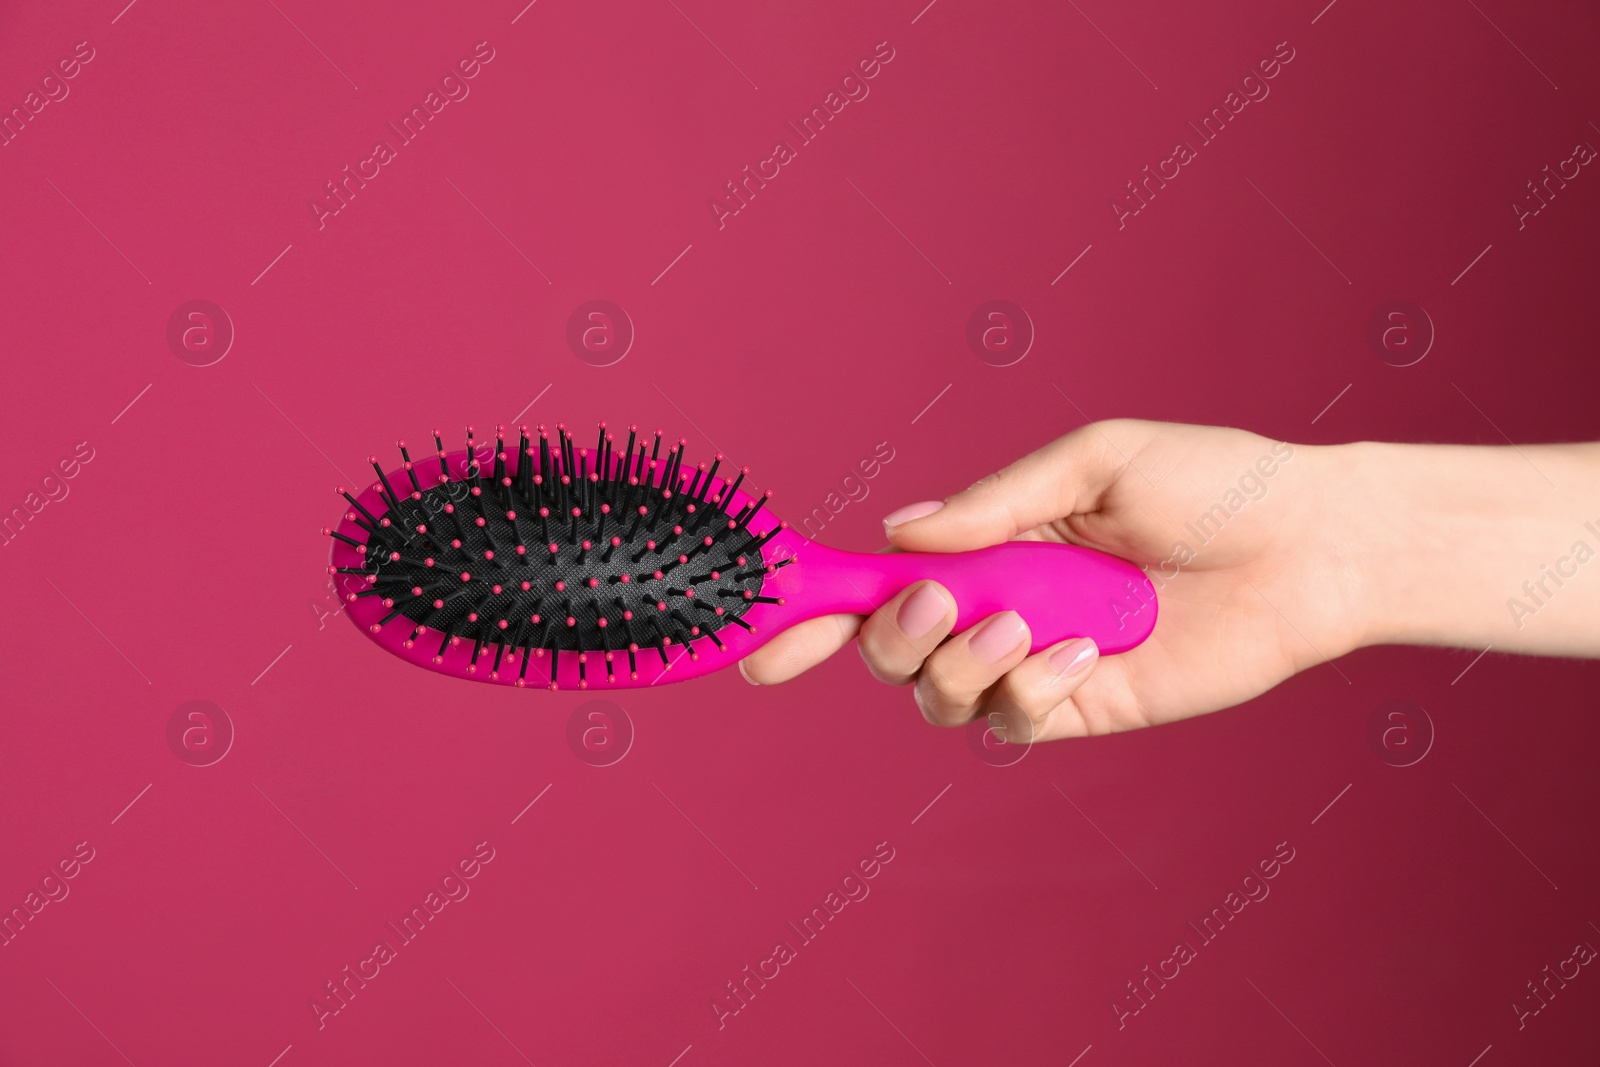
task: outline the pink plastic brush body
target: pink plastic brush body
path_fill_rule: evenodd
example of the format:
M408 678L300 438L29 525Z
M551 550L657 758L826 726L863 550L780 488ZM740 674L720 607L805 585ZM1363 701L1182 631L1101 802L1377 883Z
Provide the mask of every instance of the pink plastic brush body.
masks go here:
M784 604L753 603L742 616L755 632L727 624L716 632L726 651L707 638L696 639L694 655L676 642L668 648L670 667L664 668L653 646L638 649L638 678L630 678L626 651L613 652L614 681L608 681L602 651L585 652L585 689L636 688L700 677L731 665L791 626L810 618L837 613L869 614L912 583L933 578L951 592L958 606L956 633L1007 608L1018 612L1030 627L1033 653L1074 636L1092 637L1103 654L1117 654L1139 645L1153 631L1159 610L1153 586L1138 566L1089 548L1022 540L964 553L852 553L817 544L787 528L759 550L766 563L794 559L765 579L761 595L782 597ZM512 686L580 688L578 652L561 652L558 678L550 678L550 654L532 653L524 671L522 654L503 662L495 678L488 667L493 655L480 655L476 670L468 671L473 641L464 637L447 647L437 663L441 634L431 631L406 648L414 626L402 617L371 631L388 612L378 597L346 599L346 612L357 627L388 652L416 666L458 678ZM365 558L353 547L335 538L330 559L334 567L361 567ZM356 499L380 519L388 507L371 484ZM336 531L360 542L366 535L346 510ZM342 595L365 587L361 576L341 573L335 581ZM761 513L751 529L760 534L781 523L776 515ZM451 471L464 470L466 452L448 456ZM388 472L391 484L403 484L404 471ZM733 511L754 498L740 491Z

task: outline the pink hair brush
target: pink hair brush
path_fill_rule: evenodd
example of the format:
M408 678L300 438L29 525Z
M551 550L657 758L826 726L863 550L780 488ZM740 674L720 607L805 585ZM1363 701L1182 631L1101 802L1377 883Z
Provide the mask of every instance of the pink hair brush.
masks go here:
M436 431L436 457L414 463L401 441L402 467L387 473L372 458L378 481L357 495L339 487L349 507L334 531L330 571L342 584L350 619L384 649L413 664L455 677L512 685L639 687L700 676L731 664L795 623L829 613L868 614L916 580L932 578L950 590L958 603L957 631L1009 607L1029 623L1035 651L1071 637L1090 636L1106 655L1129 650L1151 634L1158 611L1153 586L1138 567L1114 557L1077 546L1018 541L966 553L848 553L816 544L761 511L766 500L740 491L746 472L718 479L723 457L685 469L683 439L661 456L661 433L648 448L633 426L620 453L602 422L595 450L578 449L562 424L553 441L542 428L510 449L498 431L491 456L467 428L467 449L447 455Z

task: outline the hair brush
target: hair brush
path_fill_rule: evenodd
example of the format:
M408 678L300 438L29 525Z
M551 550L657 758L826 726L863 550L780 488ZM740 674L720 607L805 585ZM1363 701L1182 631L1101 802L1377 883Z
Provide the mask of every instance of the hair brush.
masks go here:
M576 448L563 423L508 447L502 426L492 446L475 443L469 426L466 449L449 454L435 431L435 457L414 461L402 440L402 467L386 472L373 456L377 481L358 494L338 488L349 507L333 531L330 573L341 583L349 618L383 648L409 662L450 676L511 685L639 687L704 675L736 661L797 622L830 613L868 614L915 581L930 577L948 588L958 604L957 631L1009 607L1028 622L1035 651L1070 637L1089 636L1107 655L1133 648L1153 630L1158 610L1153 585L1137 566L1089 548L1041 542L1012 542L965 553L849 553L813 543L762 509L770 495L742 492L747 470L719 477L724 457L688 469L682 439L663 453L660 431L648 445L632 426L620 451L602 422L594 450Z

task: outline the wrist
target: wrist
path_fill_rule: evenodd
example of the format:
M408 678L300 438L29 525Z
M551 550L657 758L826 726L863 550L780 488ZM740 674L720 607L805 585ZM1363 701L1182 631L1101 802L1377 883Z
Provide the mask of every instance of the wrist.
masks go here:
M1581 539L1600 552L1600 536L1585 530L1585 519L1600 531L1600 449L1593 445L1556 445L1513 448L1359 442L1329 447L1333 542L1357 575L1355 647L1379 644L1419 644L1569 654L1596 654L1593 614L1600 587L1600 568L1564 586L1536 585L1530 598L1523 588L1531 578L1535 583ZM1544 613L1536 628L1515 605L1535 606Z
M1365 441L1333 446L1336 489L1332 495L1339 512L1335 534L1358 578L1354 646L1425 643L1438 624L1433 584L1437 561L1453 551L1444 534L1441 513L1456 509L1430 491L1419 493L1418 470L1420 456L1404 445ZM1453 525L1460 529L1476 529L1484 517L1475 513L1457 514ZM1473 508L1470 497L1455 507Z

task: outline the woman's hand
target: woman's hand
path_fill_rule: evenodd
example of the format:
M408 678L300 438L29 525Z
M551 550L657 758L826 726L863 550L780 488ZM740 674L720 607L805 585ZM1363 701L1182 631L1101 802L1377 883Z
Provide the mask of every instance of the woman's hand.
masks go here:
M884 520L891 546L908 551L959 552L1013 540L1052 540L1095 548L1142 565L1157 588L1160 607L1155 631L1140 647L1101 662L1088 639L1068 641L1030 656L1026 619L1005 611L950 638L956 608L948 591L932 582L915 583L869 617L836 614L788 630L740 664L748 680L762 685L783 681L819 663L857 635L869 669L884 682L915 685L916 700L930 722L954 727L985 715L1004 740L1017 743L1106 733L1166 722L1242 703L1303 669L1369 644L1404 643L1565 656L1600 657L1600 443L1489 447L1365 443L1294 447L1239 430L1117 419L1080 428L947 500L909 505Z
M1098 549L1142 565L1157 587L1161 613L1152 636L1135 650L1102 660L1088 638L1068 641L1030 656L1027 620L1007 611L949 637L956 610L951 594L933 581L913 584L869 617L839 615L813 619L786 632L740 663L747 679L760 685L782 682L823 661L859 633L861 653L875 677L890 684L914 684L917 703L930 723L954 727L985 715L1003 739L1016 743L1106 733L1161 723L1241 703L1301 670L1350 651L1362 641L1363 578L1340 549L1342 530L1358 502L1341 495L1335 448L1292 446L1233 429L1119 420L1085 425L943 502L914 503L885 519L888 540L898 550L955 553L1013 540L1052 540Z

